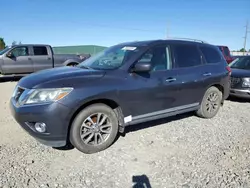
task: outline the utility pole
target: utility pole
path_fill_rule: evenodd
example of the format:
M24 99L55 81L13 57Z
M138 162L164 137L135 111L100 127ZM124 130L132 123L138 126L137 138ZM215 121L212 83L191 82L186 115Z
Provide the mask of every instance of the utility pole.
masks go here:
M247 39L247 35L249 31L248 28L248 20L247 23L245 27L246 27L245 36L244 38L243 36L244 40L244 50L243 55L245 55L246 45Z

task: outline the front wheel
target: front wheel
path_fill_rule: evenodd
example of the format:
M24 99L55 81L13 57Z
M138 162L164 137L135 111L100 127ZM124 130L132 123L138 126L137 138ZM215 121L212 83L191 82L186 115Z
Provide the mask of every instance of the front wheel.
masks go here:
M217 87L211 86L206 92L204 96L199 109L196 113L199 117L206 118L213 118L218 112L221 106L222 102L222 93Z
M117 117L115 113L111 108L104 104L94 104L89 106L84 109L77 115L72 124L70 132L70 142L80 151L87 154L95 153L104 150L110 146L115 140L118 133L118 121Z

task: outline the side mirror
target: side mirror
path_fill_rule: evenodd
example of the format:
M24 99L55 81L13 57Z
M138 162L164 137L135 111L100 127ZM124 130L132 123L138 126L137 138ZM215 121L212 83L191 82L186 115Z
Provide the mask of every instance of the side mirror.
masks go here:
M140 62L137 62L134 67L133 70L133 72L147 72L151 71L152 67L151 62L149 61L144 61Z
M11 58L15 57L14 56L12 52L8 52L6 55L7 57Z

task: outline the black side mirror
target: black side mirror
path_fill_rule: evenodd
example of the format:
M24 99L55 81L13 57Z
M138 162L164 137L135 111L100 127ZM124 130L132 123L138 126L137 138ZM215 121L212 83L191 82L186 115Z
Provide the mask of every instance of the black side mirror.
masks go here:
M8 52L6 55L7 57L12 58L14 57L14 54L12 52Z

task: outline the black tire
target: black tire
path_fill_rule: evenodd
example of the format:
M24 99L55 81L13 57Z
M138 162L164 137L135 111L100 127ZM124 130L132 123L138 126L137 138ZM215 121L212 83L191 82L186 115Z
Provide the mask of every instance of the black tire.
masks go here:
M54 149L62 151L65 151L74 149L74 147L71 143L67 143L65 146L59 147L53 147Z
M198 117L209 119L214 117L218 112L221 106L222 102L222 92L216 87L212 86L206 91L202 101L199 109L196 113ZM213 99L215 100L212 100Z
M71 126L69 138L72 145L80 151L84 153L89 154L96 153L106 149L113 144L118 134L118 128L119 128L117 116L116 115L112 108L104 104L94 104L87 107L81 111L79 113L75 118ZM96 114L102 114L102 119L105 115L107 118L106 122L106 126L110 124L110 128L108 131L111 133L106 137L102 136L102 140L100 135L98 135L100 143L100 144L96 144L95 140L96 140L97 137L97 143L99 142L97 136L95 135L101 133L101 128L99 128L99 133L93 132L98 130L94 130L95 125L88 125L84 122L88 121L88 117L93 117L95 113ZM94 144L93 145L84 143L84 141L81 137L87 133L91 131L90 135L94 134L94 141L93 139ZM98 118L95 119L96 123L98 123ZM89 128L86 129L86 124ZM86 137L92 137L90 136L84 136ZM85 129L84 131L83 133L83 129ZM89 139L87 138L87 139L85 141ZM84 123L84 128L83 126Z

